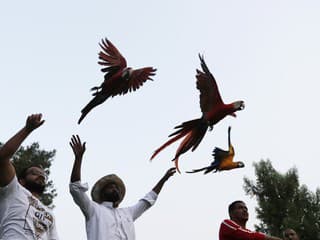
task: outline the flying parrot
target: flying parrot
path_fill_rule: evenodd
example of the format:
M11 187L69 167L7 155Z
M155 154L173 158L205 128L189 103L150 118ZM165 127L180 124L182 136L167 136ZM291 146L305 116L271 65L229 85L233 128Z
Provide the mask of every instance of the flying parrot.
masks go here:
M154 152L150 159L151 160L161 151L166 147L181 138L183 139L176 151L174 159L176 168L179 173L178 160L180 155L186 152L190 149L193 151L198 147L208 129L212 130L214 125L224 118L229 115L235 117L236 117L235 112L244 109L244 101L237 101L229 104L225 104L222 99L215 79L209 70L205 62L203 56L199 55L202 71L197 69L196 72L196 85L200 92L200 107L203 115L199 118L184 122L174 128L178 130L169 135L170 139Z
M97 63L104 67L100 70L105 73L103 82L100 86L91 88L91 91L96 91L92 94L94 97L81 111L82 115L78 121L78 124L80 124L84 117L96 106L101 104L110 97L113 97L117 95L123 95L129 92L137 90L141 86L148 80L153 80L151 77L155 75L156 69L152 67L146 67L138 69L132 69L131 67L127 67L126 59L125 59L114 45L107 39L103 40L99 44L102 49L99 53L99 57L100 61Z
M233 159L235 154L234 149L234 148L231 143L230 135L231 127L229 127L228 130L228 144L229 148L228 151L223 150L217 147L214 148L212 156L214 157L214 161L208 166L203 168L197 169L187 172L188 173L193 173L197 172L204 171L204 175L212 171L214 172L226 170L229 170L237 168L242 168L245 166L243 162L239 161L240 162L234 162Z

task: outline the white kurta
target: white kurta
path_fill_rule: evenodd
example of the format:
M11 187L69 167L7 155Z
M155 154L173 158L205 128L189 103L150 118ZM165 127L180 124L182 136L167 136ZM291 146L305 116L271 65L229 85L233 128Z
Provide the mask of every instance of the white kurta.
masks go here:
M85 192L89 189L87 184L83 184L78 181L69 185L71 194L75 202L80 208L85 216L87 237L88 240L135 240L134 221L144 212L154 204L157 198L157 194L151 190L145 197L141 199L134 206L123 208L114 208L112 202L103 202L99 204L89 199L89 198Z

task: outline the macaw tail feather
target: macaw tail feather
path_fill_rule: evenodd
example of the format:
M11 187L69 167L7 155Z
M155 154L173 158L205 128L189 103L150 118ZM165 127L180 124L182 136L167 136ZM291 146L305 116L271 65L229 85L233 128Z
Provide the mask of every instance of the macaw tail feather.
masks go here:
M212 165L203 168L197 169L192 170L192 171L186 173L195 173L197 172L204 171L204 174L206 174L213 171L216 172L217 172L217 169L219 165L217 162L213 162L213 163L210 164Z
M173 138L172 138L169 140L156 150L155 151L151 157L150 160L151 160L161 151L166 147L168 146L182 137L187 134L187 132L183 132L181 133Z
M177 127L182 128L175 133L182 132L186 132L185 137L179 146L176 152L175 158L189 150L192 147L191 151L194 151L198 146L202 140L208 128L208 126L204 120L200 118L201 119L197 119L186 122L179 126Z
M179 174L181 174L181 172L179 168L178 161L179 160L178 157L174 159L173 159L175 166L176 169Z
M204 172L204 174L209 174L207 173L214 171L212 172L216 172L219 170L217 169L218 165L216 164L214 165L212 165L208 167L207 168Z
M184 152L191 148L194 144L198 145L199 143L193 137L190 139L190 134L193 135L192 132L198 132L196 129L203 125L201 124L202 120L200 117L200 119L196 119L186 122L185 122L180 125L175 127L176 130L176 128L180 128L179 130L169 135L169 137L172 137L154 152L150 159L151 160L161 151L165 148L179 139L187 135L187 136L182 143L181 143L179 148L181 148L182 144L187 146L189 148L188 149L184 151ZM177 153L175 157L173 161L178 157ZM186 139L189 139L189 141L186 142ZM201 140L202 138L204 136L201 136ZM191 145L191 146L188 145L192 144ZM190 143L195 143L193 144Z
M98 105L102 104L107 98L107 97L100 95L98 95L94 97L81 111L82 114L78 121L78 124L82 123L81 122L84 118L92 109Z
M193 171L186 171L186 173L194 173L206 170L209 168L207 167L203 167L205 168L195 169L191 170Z
M208 126L205 121L202 118L196 119L185 122L180 125L175 127L180 129L168 136L173 138L170 139L159 148L155 151L150 160L152 160L158 153L171 144L181 138L184 137L183 141L180 144L177 150L174 159L171 161L175 161L175 165L178 172L180 173L180 171L178 165L179 156L187 151L192 148L193 152L197 147L203 138L205 134L208 127Z

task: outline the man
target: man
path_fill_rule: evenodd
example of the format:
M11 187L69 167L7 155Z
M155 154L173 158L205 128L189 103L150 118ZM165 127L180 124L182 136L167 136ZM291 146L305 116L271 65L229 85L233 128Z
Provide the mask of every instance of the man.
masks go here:
M82 143L78 135L76 136L72 136L70 144L73 150L75 157L74 163L71 175L70 192L75 202L80 208L85 216L87 237L88 240L134 240L135 238L134 221L144 213L149 208L154 204L164 184L169 178L175 174L176 170L175 168L169 169L163 177L148 194L134 205L126 208L117 208L125 195L125 186L121 179L114 174L107 175L96 182L91 192L92 202L85 193L88 189L88 185L81 184L81 167L83 155L86 148L84 143Z
M297 234L293 229L289 228L288 228L284 230L283 233L283 239L286 240L299 240L299 236Z
M43 169L39 166L31 166L22 171L17 180L15 169L10 160L22 143L32 131L41 126L44 122L41 114L34 114L27 117L25 126L19 131L0 148L0 240L58 240L55 224L54 217L48 208L40 202L39 198L44 191L46 183L46 175Z
M251 231L246 228L246 223L249 217L248 210L246 204L242 201L234 201L229 205L228 210L230 218L223 221L220 226L219 236L219 240L282 240L279 238L275 237L264 234L259 232L255 232Z

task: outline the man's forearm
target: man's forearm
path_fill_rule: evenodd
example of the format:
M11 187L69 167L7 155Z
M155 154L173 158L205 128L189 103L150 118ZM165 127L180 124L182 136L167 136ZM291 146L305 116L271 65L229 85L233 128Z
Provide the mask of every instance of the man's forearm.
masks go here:
M1 187L5 186L10 183L11 179L12 180L16 173L15 169L12 164L10 160L16 151L17 151L21 144L29 134L31 132L24 127L4 144L0 149L0 185Z
M0 164L5 164L10 161L11 158L21 145L22 143L30 133L30 131L25 128L27 127L24 127L5 143L0 149Z
M160 192L164 184L169 178L175 174L176 170L176 168L172 168L168 169L166 173L155 186L152 190L158 195Z
M71 177L70 181L73 182L80 181L81 179L81 168L82 160L79 160L75 159L71 175Z
M157 194L159 194L163 186L167 179L163 177L154 187L152 190Z

